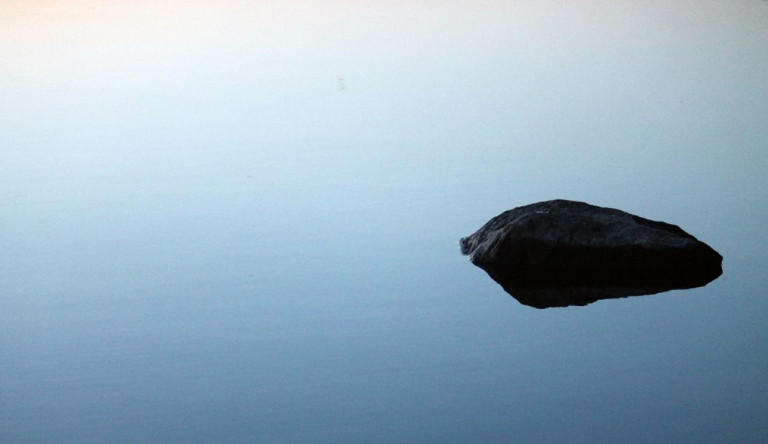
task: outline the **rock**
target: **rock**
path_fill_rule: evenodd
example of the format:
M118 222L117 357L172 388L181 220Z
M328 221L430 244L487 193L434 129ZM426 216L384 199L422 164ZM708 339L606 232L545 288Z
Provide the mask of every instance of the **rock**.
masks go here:
M579 276L573 273L560 276L552 274L520 274L500 266L487 265L479 265L508 293L522 304L541 309L553 307L582 306L601 300L656 294L671 290L693 288L705 285L712 279L705 274L685 273L621 273L614 270L603 272L595 271Z
M722 256L710 247L675 225L650 220L618 210L594 206L586 203L563 200L554 200L519 207L496 216L473 234L460 240L461 251L476 265L482 268L508 292L528 305L543 308L549 306L582 305L601 299L655 293L672 289L689 288L705 285L722 274Z

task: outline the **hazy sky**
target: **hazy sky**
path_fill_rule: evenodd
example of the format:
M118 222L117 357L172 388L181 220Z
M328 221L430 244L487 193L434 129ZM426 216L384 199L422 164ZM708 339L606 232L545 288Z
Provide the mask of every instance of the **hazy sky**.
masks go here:
M768 4L757 0L648 2L644 1L553 2L543 1L318 2L236 1L32 1L4 1L0 7L0 87L4 132L10 139L39 137L41 127L63 139L96 132L163 132L165 137L230 136L285 139L307 137L435 137L448 132L503 137L520 130L551 128L561 131L609 128L616 125L665 125L705 123L726 112L738 121L766 111L768 100ZM346 119L352 120L357 128L341 135ZM343 76L347 90L342 98L338 90L338 78Z
M0 165L8 182L22 184L14 178L99 170L112 175L166 171L215 170L215 155L235 166L244 162L240 154L224 152L236 146L248 151L254 164L270 165L252 175L330 177L361 170L360 150L367 152L368 170L356 180L376 178L393 178L429 157L470 159L475 151L479 162L501 151L536 164L562 168L578 160L596 169L620 161L623 175L628 163L673 171L682 164L723 168L728 178L763 177L768 123L768 3L756 0L700 1L427 1L322 1L31 1L0 2Z

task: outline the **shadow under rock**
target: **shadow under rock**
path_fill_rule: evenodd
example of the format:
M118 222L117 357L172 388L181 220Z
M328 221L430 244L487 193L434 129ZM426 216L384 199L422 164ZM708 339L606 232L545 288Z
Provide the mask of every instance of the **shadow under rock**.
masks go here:
M672 290L687 289L704 286L721 275L722 270L718 268L706 270L695 270L671 272L662 272L658 270L633 270L629 272L625 270L580 270L576 272L543 272L539 270L513 271L504 266L489 264L476 264L481 268L508 293L521 303L539 309L555 307L582 306L604 299L613 299L656 294Z

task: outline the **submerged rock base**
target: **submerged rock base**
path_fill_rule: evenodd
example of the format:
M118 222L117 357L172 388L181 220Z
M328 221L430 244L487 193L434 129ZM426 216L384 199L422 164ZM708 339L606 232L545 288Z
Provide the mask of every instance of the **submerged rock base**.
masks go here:
M550 306L582 305L601 299L656 293L672 289L689 288L705 285L722 274L722 256L710 247L675 225L650 220L618 210L565 200L554 200L519 207L496 216L473 234L460 240L461 251L476 265L482 268L508 292L528 305L542 308Z

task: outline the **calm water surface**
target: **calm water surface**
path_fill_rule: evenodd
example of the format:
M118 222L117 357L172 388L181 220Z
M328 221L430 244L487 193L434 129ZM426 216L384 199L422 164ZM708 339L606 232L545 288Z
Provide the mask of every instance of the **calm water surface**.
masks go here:
M677 11L616 9L607 5L563 11L551 4L421 7L334 5L320 15L312 8L250 7L230 2L189 8L169 1L153 16L127 6L69 11L35 2L36 8L3 6L17 21L1 22L10 62L1 69L0 141L0 442L765 442L768 438L768 301L766 297L768 172L768 8L760 2L689 4ZM459 253L457 241L505 209L552 198L580 200L679 225L724 255L724 275L704 288L540 311L520 304ZM250 22L279 20L283 25L255 31ZM202 38L186 33L202 23ZM404 32L393 36L384 31L395 25ZM346 23L345 34L326 34Z

